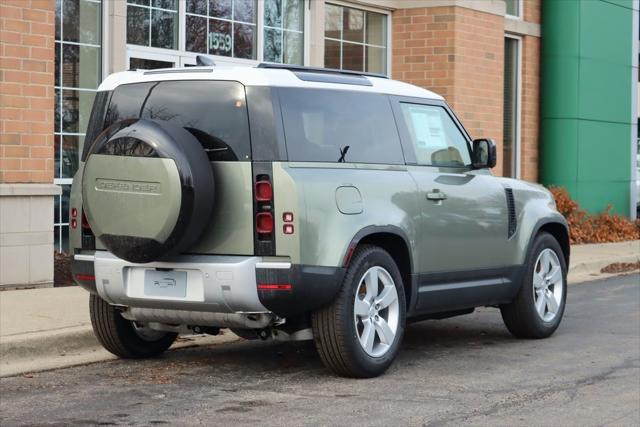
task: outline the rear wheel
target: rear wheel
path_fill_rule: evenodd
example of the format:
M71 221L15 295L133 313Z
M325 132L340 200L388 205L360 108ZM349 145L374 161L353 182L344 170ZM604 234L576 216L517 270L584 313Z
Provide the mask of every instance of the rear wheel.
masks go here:
M338 375L363 378L377 376L385 372L396 357L404 332L406 311L404 291L401 275L392 257L383 249L373 246L363 246L357 250L353 257L338 295L330 305L315 312L312 317L312 325L316 346L324 363Z
M536 237L527 263L525 275L521 288L516 298L512 303L501 306L501 313L506 326L514 336L522 338L546 338L553 334L559 325L563 315L566 299L567 283L566 279L567 269L562 250L554 237L547 233L541 233Z
M177 333L158 331L139 325L132 321L125 319L118 310L95 294L90 294L90 316L93 329L96 336L105 349L117 356L123 358L146 358L160 355L170 347L177 337Z

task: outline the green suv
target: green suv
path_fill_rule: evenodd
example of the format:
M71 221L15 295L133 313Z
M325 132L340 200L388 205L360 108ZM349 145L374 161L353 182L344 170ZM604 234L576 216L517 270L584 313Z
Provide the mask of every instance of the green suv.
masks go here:
M313 339L324 363L340 376L371 377L383 373L397 356L407 322L469 314L478 306L499 307L506 326L516 337L541 338L551 335L560 324L565 304L569 243L567 226L548 191L537 185L494 176L489 172L496 162L496 149L491 139L472 140L443 98L429 91L380 76L332 70L262 64L256 67L201 67L116 73L100 85L92 110L79 170L73 181L70 208L70 245L74 254L73 275L78 284L90 292L90 312L95 334L107 350L123 358L153 357L165 351L180 333L215 333L228 327L241 337L286 340Z

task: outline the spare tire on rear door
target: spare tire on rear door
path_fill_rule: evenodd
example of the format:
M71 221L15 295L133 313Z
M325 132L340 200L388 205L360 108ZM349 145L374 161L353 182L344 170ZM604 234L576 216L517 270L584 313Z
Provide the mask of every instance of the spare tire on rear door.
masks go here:
M212 212L214 196L214 178L207 156L197 139L185 129L164 121L136 119L122 121L114 124L100 134L90 148L84 169L82 181L82 192L84 212L95 235L114 255L131 262L140 263L151 262L185 250L195 243L208 221Z

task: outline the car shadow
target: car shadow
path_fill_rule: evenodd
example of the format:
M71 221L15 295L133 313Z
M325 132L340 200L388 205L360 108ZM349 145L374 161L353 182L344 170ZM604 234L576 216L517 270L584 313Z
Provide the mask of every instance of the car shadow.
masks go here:
M313 375L314 370L319 377L327 376L328 371L321 362L313 341L298 342L250 341L241 339L237 341L218 345L199 346L170 351L159 358L146 361L144 368L133 375L137 375L147 370L160 370L174 379L195 374L222 377L237 378L239 369L245 377L258 375L262 378L276 377L283 374L294 375L298 374ZM509 346L517 343L502 324L499 314L492 313L479 316L475 314L451 319L439 320L430 320L408 324L398 358L401 364L430 361L437 363L443 353L454 353L461 356L487 346ZM128 364L132 362L123 360L111 362L118 364ZM135 377L128 376L129 380L135 381Z

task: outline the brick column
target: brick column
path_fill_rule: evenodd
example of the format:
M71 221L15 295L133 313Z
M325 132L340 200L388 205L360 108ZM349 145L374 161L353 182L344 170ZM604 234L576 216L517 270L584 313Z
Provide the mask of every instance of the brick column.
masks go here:
M393 77L435 91L446 98L472 137L492 137L497 142L499 157L502 152L503 112L504 17L498 14L456 6L398 9L393 14ZM502 175L502 165L500 161L494 170L497 175Z
M54 50L55 25L54 0L3 0L0 4L0 286L17 286L38 284L51 285L53 281L53 196L59 193L59 188L53 185L54 151Z

